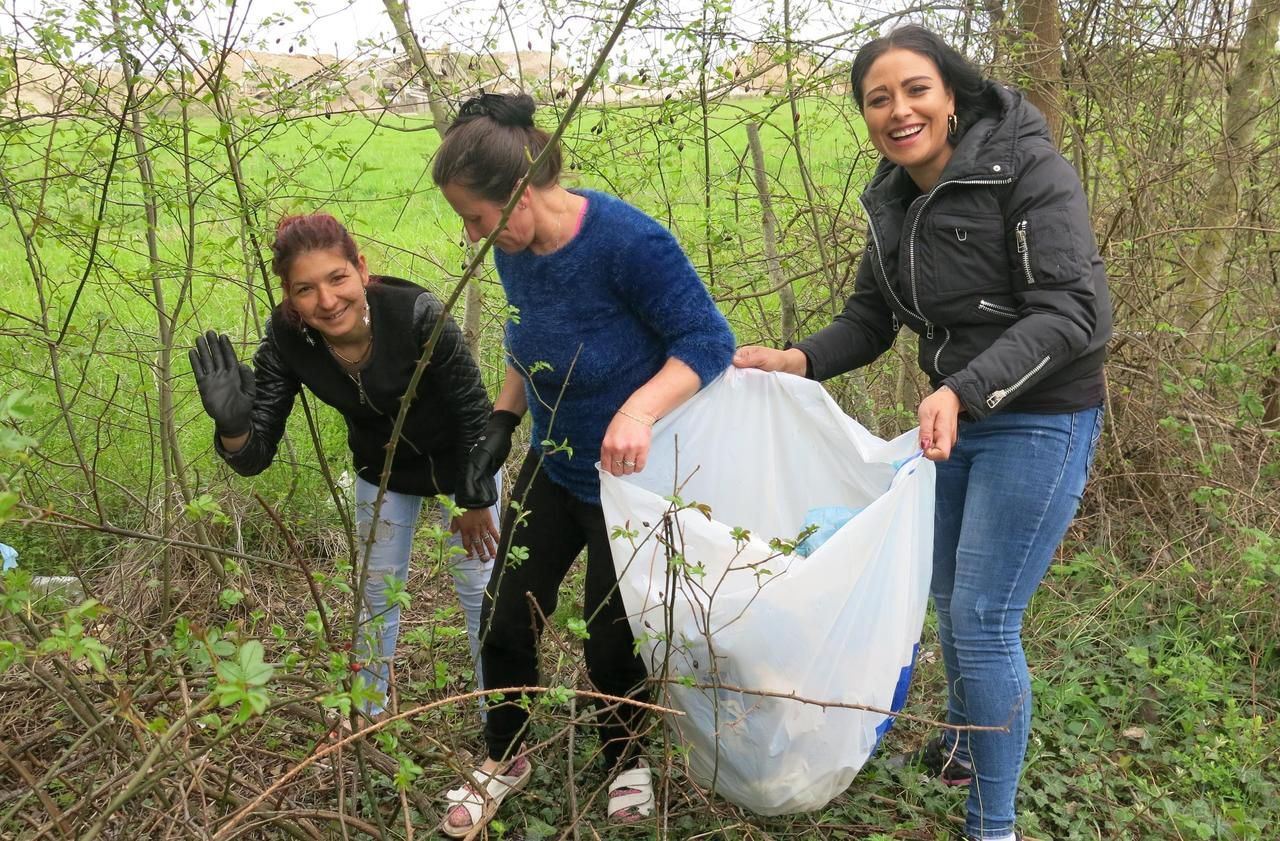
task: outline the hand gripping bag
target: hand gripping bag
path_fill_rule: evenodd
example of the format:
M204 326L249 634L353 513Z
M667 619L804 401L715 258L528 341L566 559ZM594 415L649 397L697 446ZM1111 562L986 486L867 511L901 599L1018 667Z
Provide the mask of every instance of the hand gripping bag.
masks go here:
M903 705L923 621L931 569L935 477L933 464L918 456L916 432L885 442L845 415L818 383L789 375L731 369L656 426L645 471L620 479L601 471L602 501L622 597L642 656L661 688L656 697L685 715L668 717L674 736L688 751L688 768L696 780L743 807L766 816L816 810L846 789L893 720L883 712L820 705L832 702L896 712ZM774 539L794 544L805 535L806 513L832 507L860 510L806 557L769 546Z

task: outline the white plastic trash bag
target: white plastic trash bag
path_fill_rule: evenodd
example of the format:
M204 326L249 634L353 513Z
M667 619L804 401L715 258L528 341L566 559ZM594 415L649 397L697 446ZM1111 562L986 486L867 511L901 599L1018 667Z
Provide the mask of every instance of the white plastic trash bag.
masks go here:
M844 414L819 384L789 375L732 369L655 427L648 464L642 473L620 479L602 472L602 500L623 600L650 675L668 680L667 703L686 714L669 718L696 779L741 806L766 816L819 809L847 787L893 721L885 714L797 701L852 703L896 712L903 704L923 621L931 568L935 476L933 463L918 457L916 432L883 442ZM850 510L840 526L806 556L770 548L773 538L793 544L818 528L805 529L806 514L833 508Z

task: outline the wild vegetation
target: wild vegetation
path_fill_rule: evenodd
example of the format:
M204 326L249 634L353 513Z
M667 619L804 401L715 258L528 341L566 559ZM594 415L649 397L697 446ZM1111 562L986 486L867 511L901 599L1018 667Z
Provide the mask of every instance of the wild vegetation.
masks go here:
M47 5L4 31L0 70L0 540L20 549L20 568L0 580L0 838L327 838L432 836L441 800L480 743L462 618L445 586L440 528L422 528L397 667L401 717L332 747L326 726L362 699L350 645L360 553L350 530L348 460L340 419L312 400L295 413L277 465L252 481L231 475L216 457L183 350L205 328L229 332L247 359L278 291L263 261L279 214L324 206L349 223L376 272L412 278L451 298L492 384L500 378L504 300L490 268L471 272L459 225L426 176L441 120L467 93L465 77L439 75L413 27L415 10L388 1L402 74L377 88L387 104L409 85L422 94L418 114L347 101L354 64L336 61L317 79L236 75L232 59L273 36L230 27L209 31L195 5L113 1ZM1027 620L1037 715L1020 803L1029 839L1263 839L1280 823L1280 618L1280 304L1278 0L1161 0L1148 4L992 0L913 12L951 35L996 76L1027 88L1047 111L1088 190L1116 307L1105 433L1082 511ZM560 72L504 80L538 92L548 128L563 120L572 183L617 192L675 230L742 342L780 343L823 326L848 295L864 235L857 195L876 161L844 85L850 51L887 20L860 9L836 35L812 35L821 6L767 7L753 35L731 4L598 6L576 1L532 10L557 26L586 19L563 50L581 58ZM662 759L662 819L623 833L606 826L593 740L569 725L590 715L572 580L551 623L533 736L541 747L534 782L487 830L491 837L949 838L963 796L870 761L847 792L819 813L763 820L704 792L683 775L680 754L655 732L653 749ZM909 429L923 388L908 336L884 360L827 385L852 416L885 437ZM925 718L941 715L942 676L930 627L906 712ZM913 746L927 725L901 720L881 750ZM626 101L608 84L625 76L657 95ZM43 576L74 576L76 589L51 585ZM498 15L494 43L515 37Z

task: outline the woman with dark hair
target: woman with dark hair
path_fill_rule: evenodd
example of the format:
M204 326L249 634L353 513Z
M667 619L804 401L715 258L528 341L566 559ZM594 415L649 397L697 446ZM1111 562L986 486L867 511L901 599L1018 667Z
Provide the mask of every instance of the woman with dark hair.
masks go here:
M464 612L479 684L478 646L481 605L496 546L498 485L493 473L464 479L462 472L491 410L477 365L456 324L444 314L441 302L427 290L399 278L373 276L348 231L328 213L282 218L272 245L272 270L280 279L285 299L273 310L251 368L238 362L229 338L211 331L198 339L189 356L204 408L215 421L215 449L240 475L256 475L270 466L301 386L343 414L356 471L356 515L361 551L373 529L362 608L362 650L373 686L384 698L363 710L371 716L383 712L399 627L399 603L388 604L388 586L407 579L413 533L425 497L450 493L463 512L448 523L453 534L445 551ZM437 320L447 320L409 409L375 528L373 510L392 429L417 361Z
M473 242L491 234L520 181L530 181L496 240L495 263L514 316L506 325L507 373L482 443L472 452L472 470L479 476L502 464L510 450L512 433L527 410L532 416L532 442L510 496L521 508L505 513L494 573L486 593L482 659L490 688L538 685L537 644L543 617L555 612L558 588L581 549L587 548L584 614L588 620L585 653L589 678L602 693L646 699L645 675L617 587L596 466L619 477L644 470L653 425L728 367L734 350L733 334L674 237L653 219L615 197L590 190L567 190L559 184L561 157L556 147L532 176L529 169L551 140L533 124L534 102L527 96L483 95L465 103L435 157L432 177L462 221ZM532 763L519 746L528 722L527 708L512 700L490 707L485 728L487 755L468 784L449 793L451 805L441 829L449 836L463 837L491 818L502 799L528 779ZM650 772L635 743L644 717L633 705L616 704L600 712L604 760L610 774L608 816L614 822L633 822L651 814L654 801ZM518 565L507 558L509 547L523 547L527 554ZM536 629L525 593L532 593L539 609Z
M959 725L1008 727L1008 731L945 730L909 758L948 784L971 784L965 830L974 839L1015 839L1015 797L1031 722L1031 688L1021 640L1022 616L1077 510L1102 422L1104 348L1112 330L1108 290L1080 179L1053 146L1042 115L1016 92L985 79L958 53L927 29L908 25L863 46L852 65L853 99L864 116L870 139L884 157L861 198L871 229L852 295L834 323L786 351L748 345L737 352L734 364L825 379L867 364L890 348L902 324L918 334L920 365L935 389L918 407L920 445L937 469L934 565L931 588L948 685L947 721Z

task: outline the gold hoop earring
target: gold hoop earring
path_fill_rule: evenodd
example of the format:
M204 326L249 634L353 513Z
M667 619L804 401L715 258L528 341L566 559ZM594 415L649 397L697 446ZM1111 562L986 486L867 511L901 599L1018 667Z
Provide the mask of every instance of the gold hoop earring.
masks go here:
M958 130L958 120L955 114L952 113L948 115L947 120L948 133L954 136Z

